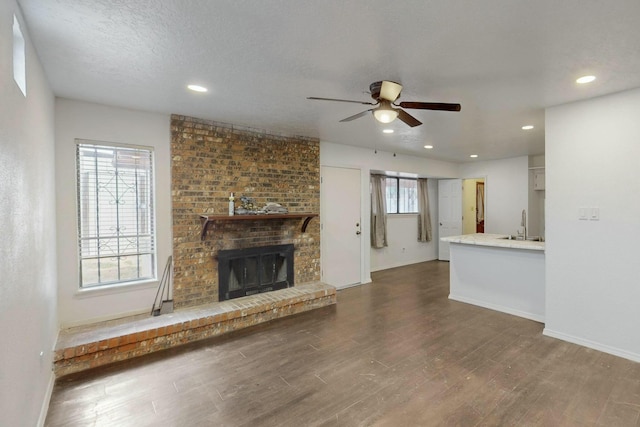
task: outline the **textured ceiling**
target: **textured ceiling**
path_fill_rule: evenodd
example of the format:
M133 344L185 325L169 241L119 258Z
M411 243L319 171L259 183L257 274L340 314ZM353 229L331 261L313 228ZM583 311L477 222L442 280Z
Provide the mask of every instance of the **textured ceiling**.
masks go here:
M351 1L248 0L244 1L180 0L19 0L30 33L53 89L58 96L142 110L183 114L283 133L317 137L323 140L451 161L469 161L469 154L478 154L480 160L544 153L544 108L640 86L640 0L487 0ZM372 101L366 92L371 81L394 80L404 86L400 101L460 102L463 110L459 113L417 110L407 110L425 124L412 129L397 120L390 125L396 132L388 136L370 115L345 124L338 121L368 108L364 105L306 100L310 96ZM587 87L574 84L576 77L593 73L599 78ZM184 88L191 82L209 87L207 94L192 93ZM534 131L520 130L524 124L534 124ZM424 150L425 143L435 146L433 150Z

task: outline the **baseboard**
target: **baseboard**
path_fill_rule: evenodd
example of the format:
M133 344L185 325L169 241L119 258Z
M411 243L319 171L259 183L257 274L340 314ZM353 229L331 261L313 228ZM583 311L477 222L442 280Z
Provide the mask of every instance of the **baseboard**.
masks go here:
M342 290L354 287L360 286L366 283L356 283L352 284L344 285L334 287L338 290Z
M371 269L371 272L376 272L385 270L395 268L411 265L426 262L437 260L434 258L432 259L424 259L418 260L404 261L383 266L378 266Z
M46 392L42 403L37 425L39 427L43 427L45 423L52 394L55 381L55 375L51 371L48 384Z
M495 304L489 303L471 298L458 296L453 294L449 294L449 299L478 306L489 309L532 320L537 322L544 323L545 319L544 315L537 314L519 310Z
M558 339L586 347L616 356L621 357L636 362L640 362L640 354L634 353L604 344L556 331L550 329L545 327L543 330L543 335Z

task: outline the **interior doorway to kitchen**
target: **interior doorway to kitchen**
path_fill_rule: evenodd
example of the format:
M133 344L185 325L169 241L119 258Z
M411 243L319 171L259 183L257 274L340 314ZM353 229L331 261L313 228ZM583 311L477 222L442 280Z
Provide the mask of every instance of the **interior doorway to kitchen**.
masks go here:
M462 207L463 217L463 234L484 233L486 216L485 178L472 178L463 180L462 197L463 209Z

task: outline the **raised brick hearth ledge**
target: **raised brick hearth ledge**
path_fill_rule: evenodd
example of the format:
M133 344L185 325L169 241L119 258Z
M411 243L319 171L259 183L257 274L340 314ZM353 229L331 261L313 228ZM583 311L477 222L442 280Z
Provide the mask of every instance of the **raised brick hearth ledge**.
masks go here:
M57 377L128 359L255 325L263 322L334 304L336 303L336 289L332 286L317 282L226 301L177 310L173 313L156 316L143 315L62 330L57 341L54 359L54 372Z

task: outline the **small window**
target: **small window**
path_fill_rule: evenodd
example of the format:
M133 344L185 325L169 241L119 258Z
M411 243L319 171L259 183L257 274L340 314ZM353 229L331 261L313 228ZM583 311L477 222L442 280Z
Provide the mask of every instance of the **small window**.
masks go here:
M78 211L78 238L80 261L80 285L84 288L146 280L156 279L155 228L153 178L153 153L150 148L121 146L77 140L77 189Z
M26 75L25 40L16 16L14 14L13 19L13 75L16 83L25 97L26 97Z
M386 201L387 213L392 214L418 213L417 186L417 180L408 178L386 177Z

